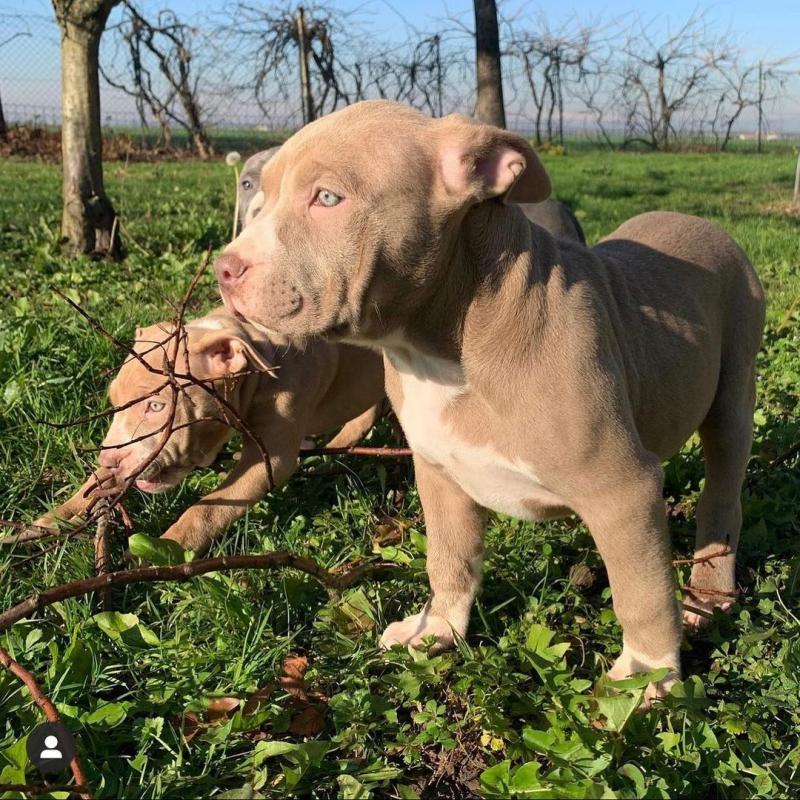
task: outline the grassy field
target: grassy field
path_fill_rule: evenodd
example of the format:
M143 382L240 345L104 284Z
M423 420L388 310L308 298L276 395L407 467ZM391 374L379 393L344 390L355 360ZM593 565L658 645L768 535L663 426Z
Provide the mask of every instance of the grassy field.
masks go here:
M800 485L798 457L779 459L800 437L800 217L787 209L795 163L789 155L619 155L594 152L547 158L557 193L575 209L593 242L635 213L662 207L715 218L740 242L758 268L769 297L768 327L760 361L756 437L744 503L739 604L684 647L685 680L663 704L643 714L633 714L641 692L633 688L611 698L593 694L593 683L618 652L621 640L602 566L585 528L576 521L533 525L492 516L484 581L467 640L457 652L435 657L377 650L379 630L426 598L424 527L414 489L395 503L393 465L360 460L307 465L284 490L260 503L215 547L213 554L291 550L332 566L377 555L399 567L383 581L365 581L333 602L310 577L291 571L214 574L187 582L133 587L115 592L116 608L127 617L100 617L90 599L65 601L0 635L0 643L35 674L77 736L89 780L100 797L280 797L312 792L321 797L535 796L540 797L789 797L800 792ZM122 219L128 258L122 265L63 258L58 247L60 176L55 166L10 160L0 166L0 517L29 520L76 489L103 433L102 422L57 431L36 420L66 421L103 408L108 372L121 357L51 291L59 286L122 337L131 337L135 326L170 316L167 299L179 297L207 245L219 247L229 235L234 177L222 163L108 165L107 184ZM40 589L93 573L92 543L76 540L29 561L36 548L0 549L0 609ZM37 780L20 738L42 717L14 677L0 671L0 784ZM692 443L667 466L666 491L676 554L691 556L694 506L703 475L700 448ZM217 484L229 458L217 469L194 474L173 494L130 497L127 506L138 532L157 537L189 503ZM287 689L287 675L303 666L307 658L305 681L314 711L308 713ZM197 298L196 311L213 303L216 288L208 275ZM375 444L390 440L383 428L371 434Z

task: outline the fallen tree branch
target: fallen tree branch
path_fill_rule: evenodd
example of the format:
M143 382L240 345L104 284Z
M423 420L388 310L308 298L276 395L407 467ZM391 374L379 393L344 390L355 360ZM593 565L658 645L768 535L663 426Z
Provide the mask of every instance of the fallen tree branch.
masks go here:
M52 702L42 691L33 675L15 661L5 649L0 646L0 663L23 683L28 689L32 698L50 722L60 723L61 719L58 710ZM70 767L77 786L70 787L70 791L76 793L85 800L91 800L92 797L77 751L70 763Z
M396 567L396 564L380 562L361 565L341 574L330 572L311 559L283 551L278 551L266 554L223 556L169 566L151 566L113 572L56 586L33 595L0 614L0 631L40 610L66 599L85 595L97 590L114 586L125 586L133 584L185 580L212 572L240 569L271 569L283 567L293 568L312 576L333 593L341 592L366 575Z
M314 456L333 455L345 455L368 456L386 457L390 458L407 457L412 455L411 448L351 446L353 447L318 447L301 450L299 456L302 458Z
M8 527L16 529L20 531L19 533L0 537L0 546L15 545L39 540L44 538L65 536L73 532L69 531L61 531L29 523L25 523L12 520L0 519L0 527Z
M66 792L72 795L77 795L83 797L91 797L89 786L82 785L38 784L4 784L0 783L0 794L11 793L17 793L34 797L49 794L56 792Z
M95 568L98 576L104 576L112 572L113 566L111 558L110 543L111 512L106 501L99 513L94 543L95 547ZM102 611L110 611L112 607L112 600L111 585L102 587L99 591L99 604Z

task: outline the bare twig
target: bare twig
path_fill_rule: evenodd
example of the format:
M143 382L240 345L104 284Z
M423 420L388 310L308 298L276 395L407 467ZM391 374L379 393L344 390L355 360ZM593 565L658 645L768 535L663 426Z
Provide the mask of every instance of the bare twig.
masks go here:
M724 557L733 553L729 548L723 548L722 550L702 557L687 559L677 559L672 561L673 566L686 565L691 565L703 563L709 563L715 559ZM712 568L715 565L711 564Z
M67 792L73 795L85 797L89 796L90 790L88 786L74 784L70 785L49 784L45 783L39 784L8 784L0 783L0 793L17 793L34 797L41 795L50 794L56 792Z
M412 450L409 448L385 447L370 447L355 446L351 447L318 447L301 450L299 456L303 458L314 456L329 455L348 455L385 457L389 458L408 457L412 455Z
M687 611L694 613L704 618L708 619L713 620L713 614L707 611L691 605L690 604L683 603L682 608Z
M26 685L32 698L50 722L60 723L61 721L59 713L52 701L43 693L34 676L13 659L5 649L0 646L0 663ZM77 786L71 787L71 791L75 792L85 800L91 800L92 796L77 751L69 765Z
M98 516L97 528L95 538L95 568L98 576L104 576L112 571L113 567L110 549L110 532L111 520L107 502L103 501L98 506L100 510ZM112 595L110 586L105 586L99 590L100 607L104 612L112 609Z
M255 555L222 556L169 566L151 566L109 573L91 578L78 580L56 586L33 595L0 614L0 631L5 629L35 612L66 599L85 595L97 590L113 586L125 586L133 584L185 580L212 572L240 569L273 569L283 567L293 568L312 576L334 594L344 590L366 575L397 567L391 563L369 563L357 566L341 574L330 572L311 559L283 551L276 551L271 553Z
M0 519L0 527L8 527L17 529L21 533L9 535L4 537L0 537L0 546L7 546L21 544L46 538L63 536L73 531L61 531L37 525L10 520Z
M739 592L729 592L718 590L706 590L688 585L686 586L681 586L681 590L690 593L712 596L722 596L736 598L739 596Z

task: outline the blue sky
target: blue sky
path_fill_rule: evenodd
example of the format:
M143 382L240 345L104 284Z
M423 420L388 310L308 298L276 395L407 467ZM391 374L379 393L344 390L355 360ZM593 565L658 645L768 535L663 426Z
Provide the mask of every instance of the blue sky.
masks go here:
M730 31L754 59L800 52L800 0L722 0L712 3L699 3L694 0L653 0L643 5L620 0L607 0L602 6L595 0L543 0L534 3L523 0L506 0L500 4L505 15L527 14L534 18L540 10L554 23L574 18L579 21L624 19L638 15L658 29L677 25L696 11L703 11L712 27L721 32ZM18 21L9 20L8 15L22 15L29 18L28 26L34 36L18 39L0 49L0 90L5 105L29 103L45 106L58 106L58 34L52 19L52 8L49 0L0 0L0 42L20 26ZM317 5L330 5L356 13L363 26L390 38L401 38L405 31L400 16L421 30L434 30L447 16L457 16L471 25L472 0L318 0ZM146 10L155 11L166 6L172 8L183 18L200 20L225 6L224 0L142 0L141 4Z

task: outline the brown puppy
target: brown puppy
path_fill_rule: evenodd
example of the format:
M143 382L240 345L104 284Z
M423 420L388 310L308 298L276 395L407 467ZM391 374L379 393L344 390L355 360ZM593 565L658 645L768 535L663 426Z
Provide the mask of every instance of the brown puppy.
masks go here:
M671 675L647 694L661 693L680 672L681 631L663 497L662 464L699 428L706 460L706 482L698 510L697 556L736 547L741 523L740 492L751 441L755 361L764 321L764 300L757 276L742 251L720 227L695 217L657 211L634 218L593 249L551 236L506 202L540 202L549 194L549 179L524 138L456 116L433 120L398 104L370 100L311 123L289 140L261 174L264 207L215 264L225 303L242 316L290 336L327 335L384 349L388 393L413 449L419 490L426 516L431 599L422 612L386 628L383 643L417 644L432 634L443 648L465 633L479 578L486 508L537 521L576 512L585 520L605 562L623 635L623 650L609 673L616 678L666 665ZM694 568L691 585L707 607L727 605L734 590L734 554Z
M329 444L348 447L363 437L375 422L384 392L382 360L366 349L316 340L301 350L264 335L221 308L186 325L190 374L213 383L252 431L260 437L269 454L275 486L282 486L298 468L298 451L305 436L325 433L345 425ZM148 371L137 359L128 358L111 384L108 395L115 406L133 405L116 413L103 443L98 476L121 482L131 475L152 455L160 441L160 431L169 420L171 391L162 385L164 376ZM209 466L234 432L229 423L235 423L207 392L191 383L179 394L172 433L160 453L134 483L139 489L156 494L176 485L194 468ZM214 539L268 492L268 480L261 452L255 443L245 439L241 457L220 487L189 508L164 535L188 549L205 552ZM134 348L152 367L162 369L167 345L160 347L172 330L169 322L137 330ZM93 497L83 495L97 483L93 475L73 497L35 523L47 527L57 527L60 520L70 521L84 514ZM182 346L176 361L178 372L185 363L186 352Z

